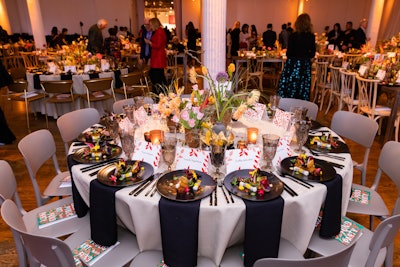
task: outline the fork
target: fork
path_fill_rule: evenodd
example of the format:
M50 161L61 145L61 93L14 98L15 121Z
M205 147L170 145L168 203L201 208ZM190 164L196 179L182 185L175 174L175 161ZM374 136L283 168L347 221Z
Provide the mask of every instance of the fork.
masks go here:
M340 156L328 154L328 153L317 152L311 149L309 149L310 153L315 156L321 156L330 158L339 160L344 161L345 159L345 158Z

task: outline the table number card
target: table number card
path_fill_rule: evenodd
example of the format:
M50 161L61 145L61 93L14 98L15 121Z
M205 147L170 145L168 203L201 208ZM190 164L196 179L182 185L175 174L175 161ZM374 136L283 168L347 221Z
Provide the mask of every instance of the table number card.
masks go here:
M110 70L110 63L106 60L102 59L101 62L101 69L103 72L106 71Z
M248 118L250 119L261 120L263 116L265 109L266 111L266 106L263 104L258 103L254 104L253 108L248 108L245 113L244 115Z
M342 66L342 68L347 69L349 65L349 62L345 61L343 61Z
M58 69L54 62L48 62L47 65L48 63L49 72L56 74L54 73L56 73Z
M381 69L379 69L376 75L376 77L377 79L382 81L383 80L384 80L386 75L386 71Z
M135 147L132 159L146 162L150 164L155 168L153 169L157 169L159 165L161 157L161 146L159 145L155 145L150 142L144 141L137 141L135 145Z
M77 73L76 66L64 66L64 70L66 73L69 72L73 73Z
M368 68L366 65L361 65L359 68L358 72L360 76L364 76L365 75Z
M84 73L87 73L92 70L95 71L96 69L96 65L94 64L90 64L92 65L84 65Z
M225 161L227 173L242 169L251 169L260 168L261 155L261 151L257 146L252 148L242 149L237 149L227 150L225 154Z
M400 83L400 69L397 74L397 76L396 83Z
M184 147L177 148L176 157L176 168L177 170L184 169L191 169L201 171L205 173L208 173L208 168L210 160L209 152L207 151L196 149Z

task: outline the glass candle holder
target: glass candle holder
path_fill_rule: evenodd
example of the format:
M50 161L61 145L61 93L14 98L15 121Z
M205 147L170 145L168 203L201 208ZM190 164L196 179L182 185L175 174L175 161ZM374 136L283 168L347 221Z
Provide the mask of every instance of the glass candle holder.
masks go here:
M164 135L162 130L153 130L151 131L150 132L150 139L152 144L160 144L162 141L163 143Z
M256 144L258 136L258 128L257 128L249 127L251 128L247 128L247 140L249 144Z

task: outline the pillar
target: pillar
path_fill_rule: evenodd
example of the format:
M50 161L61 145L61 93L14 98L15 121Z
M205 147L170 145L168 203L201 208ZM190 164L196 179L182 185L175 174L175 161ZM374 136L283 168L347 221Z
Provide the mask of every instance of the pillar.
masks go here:
M9 35L12 34L10 24L8 15L6 5L5 0L0 0L0 24L4 30L6 30Z
M202 49L204 52L202 62L208 69L212 78L215 78L217 73L226 70L226 22L227 4L227 0L203 0L202 5L202 15L203 19L202 36Z
M46 41L44 28L41 11L40 6L40 1L38 0L26 0L29 14L30 21L32 26L32 31L36 49L42 49L47 45Z
M385 0L372 0L371 5L368 21L367 34L366 32L367 38L370 38L370 43L372 47L375 47L378 39L379 29L381 23L383 11L383 8Z

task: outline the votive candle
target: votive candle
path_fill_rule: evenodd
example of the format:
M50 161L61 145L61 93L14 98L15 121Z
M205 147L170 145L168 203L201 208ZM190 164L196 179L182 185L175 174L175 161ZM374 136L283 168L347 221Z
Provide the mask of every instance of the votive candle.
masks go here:
M247 128L247 140L249 144L256 144L258 136L258 128L257 128L249 127L251 128Z
M150 132L146 132L145 131L144 136L145 141L150 142L151 142L151 140L150 136L151 136Z
M150 132L150 139L152 144L160 144L162 141L163 143L164 135L162 130L153 130L151 131Z

